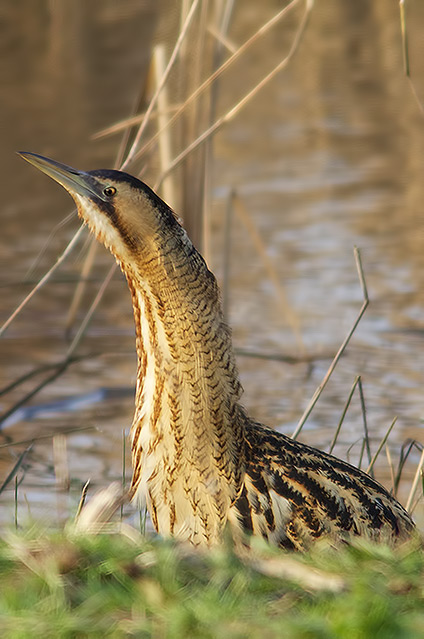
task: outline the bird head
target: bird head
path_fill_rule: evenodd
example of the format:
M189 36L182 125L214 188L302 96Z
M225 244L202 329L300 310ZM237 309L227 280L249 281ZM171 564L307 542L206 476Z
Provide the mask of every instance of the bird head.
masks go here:
M76 202L79 217L86 223L95 235L115 256L123 264L130 264L143 253L147 255L160 254L160 247L167 244L165 236L169 230L174 236L180 236L182 230L172 210L142 181L124 172L116 170L98 170L86 172L80 171L61 163L34 153L20 151L18 154L64 187Z

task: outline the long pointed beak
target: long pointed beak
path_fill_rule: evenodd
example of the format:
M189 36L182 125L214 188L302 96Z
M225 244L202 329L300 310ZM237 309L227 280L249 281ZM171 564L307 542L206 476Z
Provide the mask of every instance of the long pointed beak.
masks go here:
M80 171L61 163L40 155L29 152L19 152L17 154L60 184L72 195L77 194L86 197L98 199L105 201L107 200L103 193L103 186L92 176L88 173Z

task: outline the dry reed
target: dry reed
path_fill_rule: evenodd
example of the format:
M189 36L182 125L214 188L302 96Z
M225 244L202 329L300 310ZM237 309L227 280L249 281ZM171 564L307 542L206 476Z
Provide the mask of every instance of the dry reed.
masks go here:
M299 47L313 7L313 0L293 0L264 24L239 47L230 40L229 27L232 5L230 1L213 4L215 15L206 12L204 3L194 0L190 3L182 3L181 25L172 51L167 61L164 46L155 47L152 63L154 82L153 94L146 106L147 83L143 83L137 101L138 113L101 131L98 136L123 133L116 160L116 167L133 170L143 164L147 158L156 157L158 168L155 185L167 202L175 206L177 202L184 203L184 221L196 244L208 253L208 188L213 136L238 115L249 102L290 63ZM220 78L290 12L303 5L303 12L288 52L262 79L224 113L216 116L215 109ZM236 194L231 193L226 218L224 260L224 311L228 312L232 215L237 215L249 232L254 247L277 293L277 301L295 337L299 351L299 356L257 353L247 350L237 350L240 355L295 362L317 360L319 355L306 353L303 345L299 318L291 307L261 238L244 204ZM65 372L70 364L80 359L75 353L85 334L89 322L100 302L116 270L113 264L75 332L73 340L60 363L39 368L11 383L1 392L6 393L39 374L50 373L1 416L0 423ZM359 393L364 429L364 448L369 456L368 472L372 472L374 465L382 450L386 449L395 492L410 449L401 459L396 474L386 441L396 420L392 423L372 457L370 447L362 383L358 375L350 391L339 423L330 446L330 452L334 449L344 420L356 389ZM355 248L354 255L364 302L351 328L301 417L292 437L298 436L326 386L367 308L369 301L359 249ZM97 244L91 240L69 310L66 325L67 333L73 327L95 259ZM55 263L17 307L0 329L0 337L33 297L67 258L80 240L83 231L80 227ZM197 49L190 54L198 61L194 73L195 85L187 79L188 42L196 31L201 34L195 40ZM409 57L405 14L405 1L401 0L400 5L405 73L410 79ZM0 494L16 477L32 447L31 443L21 454L0 488ZM174 77L185 77L184 90L176 104L171 102L169 89ZM407 505L412 508L423 466L424 453L417 468ZM125 485L125 464L124 460L122 486L114 491L114 506L123 508L122 491ZM77 513L78 525L87 528L81 518L88 487L88 481L84 487ZM16 446L55 437L51 433L36 438L14 442ZM175 172L183 166L186 173L178 182L176 187ZM194 195L189 190L189 185L194 183L200 185ZM65 434L85 430L81 428L64 431ZM57 467L63 471L64 462ZM212 39L213 46L205 46ZM64 486L65 480L63 476L60 482ZM203 59L204 48L208 54ZM200 65L201 59L208 61Z

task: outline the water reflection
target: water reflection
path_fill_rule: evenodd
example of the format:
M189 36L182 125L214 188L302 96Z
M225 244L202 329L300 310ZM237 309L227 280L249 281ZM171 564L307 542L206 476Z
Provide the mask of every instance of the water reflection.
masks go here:
M403 73L397 6L361 0L351 4L327 0L316 5L302 47L287 69L216 138L212 212L213 268L222 276L223 222L227 193L235 187L259 230L300 325L307 352L335 352L352 325L362 302L352 248L360 246L372 304L306 427L304 438L320 446L329 445L356 374L362 375L373 450L396 414L400 419L391 440L395 456L405 438L421 438L423 363L423 247L422 199L423 120ZM7 317L31 286L21 285L51 230L73 208L63 191L28 168L12 154L20 148L36 151L84 169L114 165L118 144L115 137L92 141L93 133L130 113L144 82L155 25L155 3L137 1L90 3L75 1L33 4L27 0L4 8L7 37L0 39L2 148L0 158L2 184L1 279L1 317ZM32 404L48 405L60 399L97 393L100 388L134 385L135 363L130 299L121 275L117 273L79 351L90 356L70 366L64 375L34 398ZM53 422L40 414L34 422L17 422L3 435L16 441L71 428L94 426L97 430L68 436L68 449L74 505L81 485L90 475L94 485L104 485L122 472L122 431L131 424L132 398L89 405L77 412L55 415ZM293 334L281 316L274 289L245 227L235 218L232 235L230 318L237 347L264 352L298 354ZM1 346L1 387L42 365L59 361L68 348L63 329L82 257L76 253L12 325ZM330 362L323 360L292 365L244 357L239 359L246 404L259 419L291 433ZM256 77L262 77L283 55L293 33L294 19L283 24L221 83L219 108L233 103ZM55 505L52 442L43 439L31 452L19 499L29 501L32 514L46 513ZM276 9L276 3L269 0L260 6L250 1L237 6L230 35L239 45ZM352 462L359 454L363 421L357 396L348 414L336 452L344 457L352 444ZM424 62L419 25L423 24L424 7L411 5L410 36L413 78L421 78ZM55 235L30 278L35 280L52 264L78 226L74 219ZM84 308L88 306L112 259L100 249ZM9 473L20 447L0 448L0 475ZM4 411L33 387L29 380L0 400ZM3 494L2 521L10 520L13 503L12 489ZM411 462L400 495L404 499L415 466ZM378 474L390 484L387 468Z

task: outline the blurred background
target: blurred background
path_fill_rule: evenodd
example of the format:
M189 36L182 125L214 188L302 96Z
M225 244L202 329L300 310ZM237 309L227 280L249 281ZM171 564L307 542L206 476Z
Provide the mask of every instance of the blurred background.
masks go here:
M354 245L360 248L371 304L301 434L301 439L322 448L329 448L356 376L361 375L372 454L395 417L399 418L377 463L376 476L390 489L401 452L409 450L409 442L422 440L424 361L424 221L423 217L424 99L424 5L417 0L405 2L412 86L405 74L398 3L392 2L322 0L311 7L307 26L292 58L213 138L166 179L157 143L127 168L158 189L184 220L222 285L245 393L243 401L254 417L290 435L356 318L363 300L353 253ZM121 131L99 136L100 131L145 110L156 88L151 54L159 44L168 61L191 3L149 0L60 0L5 0L0 6L0 185L0 319L2 324L55 262L79 227L73 208L67 193L14 155L17 150L35 151L80 169L112 168L123 160L140 122L127 135ZM77 311L70 317L70 307L90 248L86 230L75 249L10 325L0 343L0 409L4 418L0 441L0 485L18 462L19 470L0 494L0 522L13 522L18 488L19 521L31 518L59 522L73 514L83 485L90 478L92 491L122 477L131 473L124 441L132 420L136 360L131 302L124 279L117 269L73 355L77 360L58 370L114 259L102 248L97 249ZM235 2L200 2L167 87L166 118L172 116L195 87L285 6L275 0ZM184 126L172 128L167 145L173 159L198 133L224 115L288 55L306 10L300 1L241 56L200 99ZM364 433L360 397L356 389L338 439L335 454L356 463L360 457ZM422 452L413 446L404 468L398 494L405 504ZM160 119L153 116L137 148L154 136ZM56 371L60 373L34 394L34 389ZM422 501L414 513L424 526ZM216 14L226 31L217 33ZM24 458L19 457L33 440L34 444Z

